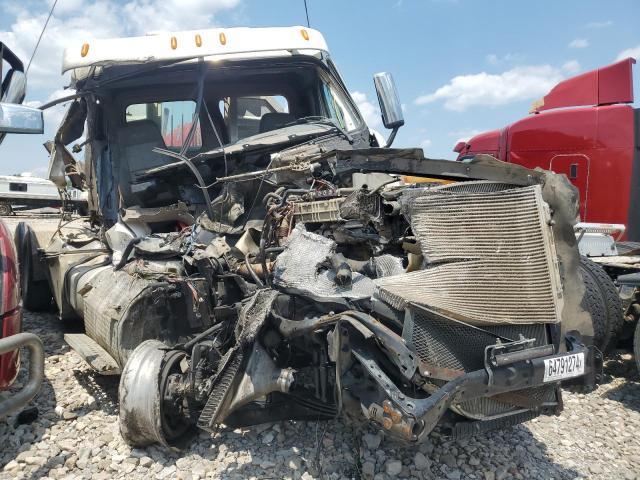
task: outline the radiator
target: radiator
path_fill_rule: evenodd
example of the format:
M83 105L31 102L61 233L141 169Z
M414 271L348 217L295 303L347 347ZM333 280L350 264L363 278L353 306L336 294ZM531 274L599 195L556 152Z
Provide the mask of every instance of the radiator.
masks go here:
M402 310L412 303L426 306L454 318L477 325L554 323L560 322L562 306L562 290L547 204L542 199L540 186L513 188L507 184L481 181L452 184L425 190L410 200L407 210L413 231L425 260L425 269L376 280L376 296Z

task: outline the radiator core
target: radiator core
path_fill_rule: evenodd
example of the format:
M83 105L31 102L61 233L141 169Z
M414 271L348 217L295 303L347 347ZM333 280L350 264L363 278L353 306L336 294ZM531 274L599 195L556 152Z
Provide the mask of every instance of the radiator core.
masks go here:
M501 183L479 181L454 184L425 190L420 195L410 199L407 210L410 217L411 226L425 260L425 269L376 280L377 296L399 309L405 308L412 303L424 305L451 317L476 325L554 323L560 322L562 305L562 291L548 207L542 198L540 185L517 188Z

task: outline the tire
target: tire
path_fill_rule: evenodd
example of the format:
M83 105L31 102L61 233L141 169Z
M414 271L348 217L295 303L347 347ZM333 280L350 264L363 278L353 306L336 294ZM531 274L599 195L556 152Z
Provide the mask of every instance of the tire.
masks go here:
M635 328L634 342L633 343L635 360L639 373L640 371L640 321L638 321Z
M177 452L187 446L196 434L196 427L177 412L166 412L167 404L164 393L169 375L180 371L180 363L187 354L176 350L167 350L167 346L158 340L145 340L130 355L121 374L118 393L119 401L119 424L122 437L131 447L142 447L157 443Z
M626 241L622 242L616 242L616 247L619 255L624 255L631 251L636 250L640 250L640 242L637 242Z
M10 203L0 203L0 216L8 216L12 214L13 210Z
M15 241L18 257L19 267L20 289L21 297L24 308L33 311L41 311L50 308L52 300L52 295L50 287L46 279L40 280L35 280L34 249L34 242L33 233L28 225L21 221L16 228Z
M582 305L591 315L593 323L594 333L593 344L603 353L614 347L623 324L623 318L622 305L615 285L604 269L586 257L580 257L580 269L586 290Z

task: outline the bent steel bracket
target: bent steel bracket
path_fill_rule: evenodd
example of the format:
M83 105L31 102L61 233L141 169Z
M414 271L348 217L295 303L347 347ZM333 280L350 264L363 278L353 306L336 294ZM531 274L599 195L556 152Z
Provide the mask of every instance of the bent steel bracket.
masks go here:
M588 384L593 376L597 375L601 365L598 359L598 353L592 346L586 347L581 343L578 335L574 334L566 337L568 353L561 353L540 358L538 348L531 348L531 358L520 357L517 361L499 366L487 365L485 369L469 372L454 379L445 384L426 398L414 398L402 393L399 389L380 368L369 350L361 345L352 345L352 353L375 382L381 387L388 399L383 414L369 407L370 418L380 421L384 428L408 441L417 442L423 440L436 425L447 409L455 402L462 402L481 397L490 397L500 394L534 387L553 382L544 380L545 368L545 360L559 358L575 353L583 353L585 357L585 369L582 377ZM387 415L391 420L385 424ZM399 418L393 420L393 413ZM552 381L559 385L561 381Z

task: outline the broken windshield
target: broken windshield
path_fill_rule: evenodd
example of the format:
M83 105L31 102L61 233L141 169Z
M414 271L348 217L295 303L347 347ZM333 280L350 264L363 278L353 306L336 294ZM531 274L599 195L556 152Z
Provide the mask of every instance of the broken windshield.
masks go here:
M233 75L208 74L204 84L203 105L196 118L197 103L192 86L181 95L182 85L159 89L155 98L149 98L148 88L140 98L133 97L122 106L123 114L122 131L144 130L146 135L135 135L142 140L152 135L158 140L154 146L178 152L183 148L194 119L198 118L194 134L187 151L188 156L237 143L250 143L251 137L280 129L297 123L330 122L343 131L350 132L362 127L362 122L357 111L347 93L325 72L314 66L308 65L303 68L283 68L278 71L250 72L237 72Z
M90 89L105 100L95 111L96 118L102 118L109 127L106 131L115 188L104 187L105 191L116 192L110 203L125 206L137 205L148 207L166 205L181 201L198 211L206 210L208 203L202 189L203 185L215 185L218 178L268 168L271 153L305 142L326 137L330 144L327 148L336 148L337 142L368 145L368 132L351 98L331 68L317 60L283 59L276 61L255 60L238 62L185 64L163 67L124 77L121 71L108 72L100 79L78 86L79 91ZM218 192L218 187L211 187L212 199ZM202 177L194 182L195 170ZM193 165L187 165L185 159L193 160ZM120 75L118 81L108 77ZM345 140L329 140L330 136Z

